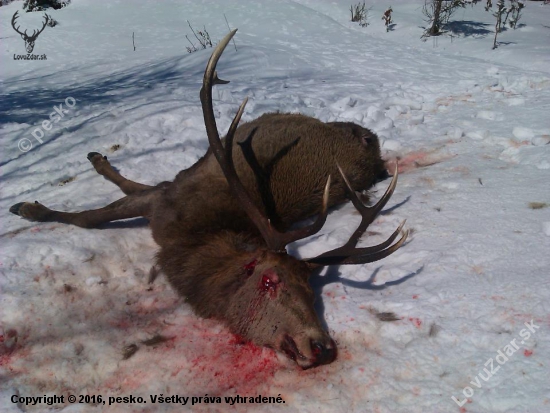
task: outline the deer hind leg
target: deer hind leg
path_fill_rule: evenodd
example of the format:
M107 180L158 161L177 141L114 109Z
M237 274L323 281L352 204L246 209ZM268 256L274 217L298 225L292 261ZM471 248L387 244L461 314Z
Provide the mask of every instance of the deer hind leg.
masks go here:
M10 209L11 212L24 218L31 221L48 222L59 222L74 225L85 228L93 228L105 223L116 220L140 217L146 217L150 216L153 205L159 200L162 192L157 189L127 196L102 208L73 213L51 210L43 205L35 201L35 203L24 202L13 205Z
M126 195L130 195L154 188L153 186L145 185L126 179L112 167L106 156L104 156L96 152L90 152L87 156L88 160L90 161L97 172L108 180L117 185Z

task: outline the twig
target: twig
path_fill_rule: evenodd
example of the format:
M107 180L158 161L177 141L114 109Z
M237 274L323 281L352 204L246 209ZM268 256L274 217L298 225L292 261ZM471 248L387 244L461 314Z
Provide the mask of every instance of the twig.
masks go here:
M204 50L206 47L206 43L205 45L197 35L191 25L189 21L187 19L188 24L196 38L199 42L203 48Z
M190 40L187 35L185 36L187 40L188 40L192 47L193 48L187 48L190 54L191 53L197 51L197 50L195 46Z
M224 12L224 17L227 24L228 30L231 31L228 21ZM236 51L237 51L237 47L233 36L232 40Z
M134 31L132 34L133 46L135 52L136 50L134 38Z

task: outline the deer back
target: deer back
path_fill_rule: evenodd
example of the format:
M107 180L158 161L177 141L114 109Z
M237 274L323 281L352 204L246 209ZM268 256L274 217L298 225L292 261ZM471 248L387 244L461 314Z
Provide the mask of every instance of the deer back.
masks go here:
M346 201L345 185L336 168L336 163L340 164L355 191L368 189L385 170L377 137L369 130L352 123L324 123L316 119L298 114L269 113L240 126L235 133L233 157L237 174L257 206L269 217L276 228L283 230L295 223L319 212L325 183L328 176L332 174L333 180L330 190L329 206ZM177 239L184 233L211 233L224 229L257 233L257 229L250 221L231 192L219 164L209 150L206 155L194 166L178 174L168 193L169 204L178 208L174 231ZM253 132L252 149L266 179L260 180L239 147ZM162 211L163 219L175 215Z

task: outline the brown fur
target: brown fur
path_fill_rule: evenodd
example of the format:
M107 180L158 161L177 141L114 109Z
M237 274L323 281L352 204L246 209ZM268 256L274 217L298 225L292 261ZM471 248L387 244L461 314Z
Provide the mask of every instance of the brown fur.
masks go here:
M29 220L62 222L89 228L111 221L141 216L148 218L154 239L161 246L157 256L158 264L174 288L185 297L199 316L216 318L226 323L233 332L260 345L266 345L283 351L304 368L332 362L336 357L336 345L321 325L313 306L314 296L308 281L312 266L348 263L372 262L390 254L404 242L406 236L389 248L402 226L384 243L380 245L376 254L355 249L357 240L392 193L396 182L394 178L378 209L368 210L361 206L351 190L367 190L385 170L377 137L369 130L349 122L324 123L316 119L298 114L269 113L238 127L233 137L233 156L221 155L224 150L217 135L211 100L211 86L219 82L215 76L215 64L235 30L218 45L207 67L201 98L211 148L192 168L179 172L173 182L163 182L153 187L131 181L121 176L100 153L87 154L97 172L120 187L127 196L103 208L75 213L69 213L51 210L39 203L20 203L11 207L9 211ZM364 219L347 245L305 262L286 254L283 246L308 234L291 232L286 237L273 231L285 232L297 222L320 212L324 202L331 206L345 201L348 192ZM328 201L322 196L329 174L332 178ZM348 191L336 164L349 181L352 188ZM233 159L235 173L226 168ZM227 178L219 164L225 164ZM239 190L239 179L245 190Z
M190 168L179 173L173 182L167 182L151 187L127 180L116 172L105 158L96 153L90 154L90 160L98 172L121 187L127 196L104 208L76 213L52 211L40 204L23 203L12 206L12 212L31 220L64 222L88 228L116 219L144 216L149 219L154 239L159 245L158 264L176 290L185 297L198 315L222 320L236 333L259 344L284 349L285 336L290 336L306 360L296 359L303 368L315 365L309 352L310 342L333 342L321 326L313 308L313 293L307 282L310 271L306 264L287 256L268 251L257 230L230 192L228 184L210 149L203 158ZM280 230L319 212L325 180L330 173L333 178L328 204L334 205L345 201L345 187L336 170L335 163L340 163L355 190L368 189L385 171L377 138L372 132L352 123L325 123L303 115L270 113L240 126L235 135L234 160L237 173L259 208L265 210L257 183L253 172L246 162L238 145L257 127L252 147L260 165L268 170L271 162L269 187L274 203L274 222ZM275 300L263 300L264 292L259 294L262 272L274 267L278 268L278 276L285 281L283 291ZM260 262L252 276L246 276L244 267L255 259Z

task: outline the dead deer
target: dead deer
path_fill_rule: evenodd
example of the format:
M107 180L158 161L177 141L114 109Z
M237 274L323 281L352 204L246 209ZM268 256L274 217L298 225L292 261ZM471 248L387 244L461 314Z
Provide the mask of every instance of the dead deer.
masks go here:
M127 196L103 208L75 213L53 211L39 203L18 203L10 208L11 212L32 221L54 221L90 228L110 221L145 216L149 221L154 239L160 246L156 261L171 284L187 301L199 316L220 319L236 334L261 346L268 346L285 353L304 369L333 362L337 355L336 343L322 327L314 308L314 293L307 282L313 270L321 266L373 262L392 254L404 243L408 235L408 230L394 243L403 228L404 221L388 239L379 245L357 248L358 241L392 195L397 183L397 167L387 191L374 206L366 207L354 191L368 189L385 170L377 137L371 131L353 123L325 123L304 115L271 113L238 127L247 100L241 104L224 140L219 138L212 102L212 88L214 84L226 82L219 79L215 70L218 61L236 29L221 41L212 54L205 71L200 97L210 147L204 157L191 167L178 173L174 181L148 186L128 180L113 169L106 157L94 152L87 155L97 172L120 187ZM362 221L346 244L313 258L300 260L287 254L286 245L317 233L324 224L329 206L344 202L348 197L362 215ZM316 214L313 224L291 229L292 224Z

